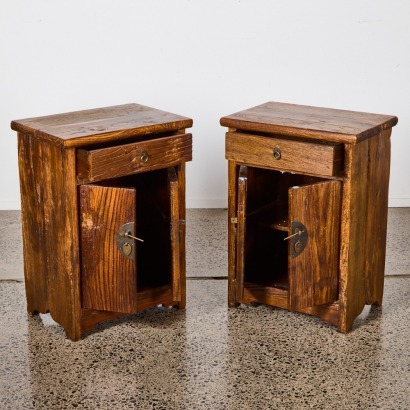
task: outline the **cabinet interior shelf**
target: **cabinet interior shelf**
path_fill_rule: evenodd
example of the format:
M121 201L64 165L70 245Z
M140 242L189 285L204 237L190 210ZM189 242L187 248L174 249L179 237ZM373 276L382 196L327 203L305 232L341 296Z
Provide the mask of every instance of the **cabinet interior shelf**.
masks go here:
M247 282L245 282L244 286L248 288L253 288L257 287L262 288L272 288L281 289L287 291L288 289L288 281L287 274L288 273L284 272L283 273L279 275L274 279L276 280L268 279L256 281L256 280L252 281L250 278Z
M257 224L261 226L276 230L287 232L289 231L289 224L287 212L288 212L288 205L286 201L282 200L276 200L265 205L261 206L247 214L247 218L250 218L254 220L257 219Z

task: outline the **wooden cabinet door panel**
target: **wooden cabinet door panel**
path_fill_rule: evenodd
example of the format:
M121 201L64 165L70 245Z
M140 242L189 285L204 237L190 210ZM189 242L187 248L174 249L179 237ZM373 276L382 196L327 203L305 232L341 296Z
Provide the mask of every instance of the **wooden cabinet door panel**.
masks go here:
M80 201L81 244L82 258L82 307L92 309L125 313L131 313L136 312L137 285L136 274L136 245L133 239L129 239L133 248L134 258L130 259L124 256L119 250L116 244L116 234L122 225L129 222L135 222L136 214L136 189L106 187L91 185L83 185L79 187Z
M308 236L306 246L302 252L296 256L292 256L291 241L289 245L289 304L290 310L294 310L334 302L338 297L338 285L340 228L341 194L342 183L338 181L326 181L310 185L296 186L289 188L289 224L295 221L301 222L306 228Z

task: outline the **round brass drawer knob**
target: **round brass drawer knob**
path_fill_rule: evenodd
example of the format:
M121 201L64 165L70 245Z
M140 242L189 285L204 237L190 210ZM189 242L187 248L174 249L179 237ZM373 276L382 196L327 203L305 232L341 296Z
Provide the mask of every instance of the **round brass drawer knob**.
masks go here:
M146 152L148 151L142 151L140 155L140 158L142 163L146 163L148 161L149 157L148 153Z
M275 147L273 151L273 155L274 159L279 160L281 159L281 149L279 147Z

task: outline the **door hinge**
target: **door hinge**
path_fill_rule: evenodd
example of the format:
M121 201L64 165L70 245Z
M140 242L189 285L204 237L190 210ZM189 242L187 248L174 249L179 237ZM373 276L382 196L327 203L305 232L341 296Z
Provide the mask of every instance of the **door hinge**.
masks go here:
M231 220L230 220L232 224L237 224L238 222L238 221L237 217L232 217Z
M186 220L184 219L180 219L179 222L180 225L185 225L186 224Z

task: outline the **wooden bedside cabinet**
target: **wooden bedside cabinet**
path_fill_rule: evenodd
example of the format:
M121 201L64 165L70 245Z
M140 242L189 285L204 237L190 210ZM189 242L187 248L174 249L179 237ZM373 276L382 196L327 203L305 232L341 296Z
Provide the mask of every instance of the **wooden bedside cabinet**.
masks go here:
M185 133L185 128L192 126L192 119L136 104L124 105L14 121L10 125L18 134L19 167L21 192L25 281L28 313L33 314L50 312L54 320L62 326L70 340L78 340L82 334L96 326L99 322L160 304L185 308L185 162L192 160L192 135Z
M340 332L350 332L354 321L366 304L381 304L383 295L390 157L390 137L392 128L398 121L395 116L380 115L270 102L223 118L220 125L229 127L226 137L226 157L229 162L228 212L229 216L229 306L257 302L321 317L325 321L338 327Z

